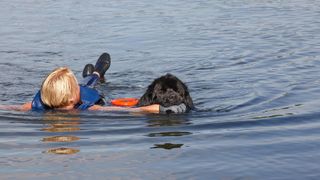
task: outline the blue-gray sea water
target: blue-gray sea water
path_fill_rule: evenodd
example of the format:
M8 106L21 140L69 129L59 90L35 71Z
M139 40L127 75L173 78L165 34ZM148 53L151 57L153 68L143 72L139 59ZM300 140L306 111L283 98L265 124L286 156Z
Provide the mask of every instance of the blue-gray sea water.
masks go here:
M46 75L56 67L69 66L80 80L84 64L95 62L102 52L111 53L112 64L106 75L108 82L99 86L108 99L123 97L140 97L152 80L167 73L174 74L187 84L198 111L180 115L154 115L109 112L53 113L20 112L0 110L0 179L211 179L320 179L320 173L320 45L320 0L188 0L184 1L174 0L155 1L151 0L132 1L128 0L93 1L59 0L0 0L0 101L2 105L21 104L31 100Z

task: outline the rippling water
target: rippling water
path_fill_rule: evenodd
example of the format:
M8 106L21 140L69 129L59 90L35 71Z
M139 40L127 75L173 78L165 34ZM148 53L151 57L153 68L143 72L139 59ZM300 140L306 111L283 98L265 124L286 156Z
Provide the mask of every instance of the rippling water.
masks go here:
M113 64L107 74L107 82L99 87L110 99L120 97L140 97L153 79L168 72L176 75L188 85L198 111L182 115L150 115L104 112L83 112L79 114L68 114L0 111L0 179L21 178L32 179L77 178L159 179L319 179L320 145L319 95L320 41L320 1L310 0L275 0L189 1L112 1L59 1L53 0L35 1L1 0L0 5L0 77L0 104L20 104L27 101L31 101L45 75L57 66L70 66L80 79L83 66L87 63L94 63L102 52L110 52Z

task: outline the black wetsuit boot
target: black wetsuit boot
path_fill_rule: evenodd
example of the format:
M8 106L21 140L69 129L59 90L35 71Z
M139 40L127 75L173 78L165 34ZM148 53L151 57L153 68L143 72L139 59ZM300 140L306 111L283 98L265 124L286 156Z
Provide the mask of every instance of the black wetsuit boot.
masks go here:
M99 73L100 77L100 80L104 80L104 76L106 71L108 70L111 64L111 59L109 54L107 53L103 53L99 58L96 63L94 67L94 71Z
M107 53L103 53L98 59L94 67L92 64L87 64L84 68L82 74L82 75L85 79L83 84L94 87L98 82L98 80L103 83L105 80L104 76L106 71L108 70L111 64L111 59L109 54ZM94 73L95 72L97 73Z
M87 64L84 68L82 73L82 77L84 78L90 75L94 72L94 68L95 69L93 64Z
M94 66L91 64L87 64L84 68L82 74L82 75L84 78L92 74L95 72L99 73L100 79L103 79L106 71L108 70L111 64L111 59L109 54L107 53L103 53L99 58Z

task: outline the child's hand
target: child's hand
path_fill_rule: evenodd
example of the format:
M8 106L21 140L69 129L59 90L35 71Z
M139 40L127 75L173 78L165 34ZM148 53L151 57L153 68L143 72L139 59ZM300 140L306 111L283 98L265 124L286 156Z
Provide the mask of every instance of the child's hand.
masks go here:
M4 110L8 110L23 111L27 111L31 110L31 102L27 103L26 103L22 105L0 105L0 109Z

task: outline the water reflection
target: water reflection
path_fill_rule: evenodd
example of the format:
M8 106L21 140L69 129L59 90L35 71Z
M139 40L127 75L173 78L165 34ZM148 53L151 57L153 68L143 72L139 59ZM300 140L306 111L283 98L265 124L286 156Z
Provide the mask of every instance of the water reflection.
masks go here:
M79 123L80 117L79 117L77 112L49 112L45 114L44 113L43 120L46 127L42 128L42 131L44 131L52 133L75 132L80 130ZM80 138L76 136L70 135L57 135L53 136L50 136L42 138L42 142L49 143L68 143L78 141ZM80 150L75 148L59 147L54 147L56 148L51 148L44 152L44 153L55 154L64 154L66 155L78 153Z
M154 144L154 147L151 147L151 149L160 148L164 149L169 150L177 148L181 148L184 144L175 144L169 143L165 143L163 144Z
M190 132L160 132L158 133L151 133L146 136L151 137L156 137L171 136L183 136L193 134Z
M74 136L54 136L50 137L45 137L41 140L44 142L70 142L79 140L81 138Z
M48 127L42 129L43 131L52 132L67 132L78 131L81 129L78 127L73 127L75 126L79 126L77 125L71 124L67 123L69 124L52 124Z
M186 126L192 124L186 117L187 116L169 116L163 117L155 117L158 119L153 119L149 120L147 126L150 127L165 127L174 128L177 126ZM157 138L161 141L163 141L163 137L175 137L174 141L176 141L178 137L190 135L192 134L191 132L183 131L168 131L164 132L156 132L150 133L145 136L153 138ZM163 143L155 144L151 147L149 148L154 149L159 149L157 148L168 150L179 148L180 148L185 145L182 143L174 143L166 142L168 143Z
M54 154L59 154L66 155L78 153L80 150L71 148L66 148L62 147L60 148L53 148L46 151L45 153Z
M154 127L171 126L175 126L188 125L192 124L189 120L181 117L180 118L176 117L172 117L168 116L164 118L163 117L158 119L152 119L148 121L148 125L146 126L150 127Z

